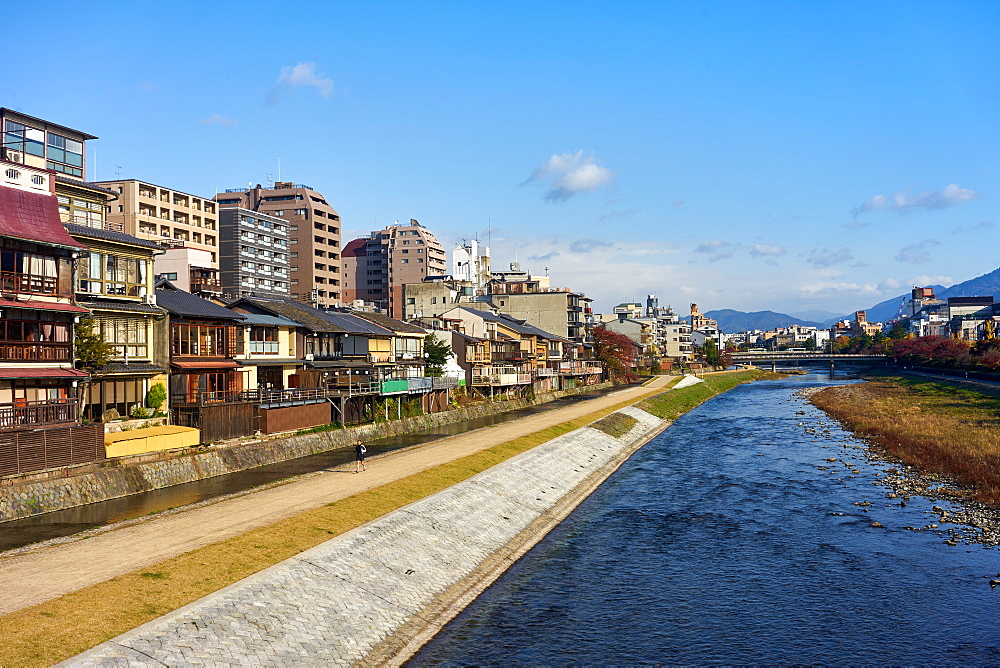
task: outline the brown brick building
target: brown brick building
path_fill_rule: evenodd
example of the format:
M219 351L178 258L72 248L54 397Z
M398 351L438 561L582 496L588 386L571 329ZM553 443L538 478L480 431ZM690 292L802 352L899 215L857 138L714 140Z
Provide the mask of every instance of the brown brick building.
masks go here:
M217 194L214 198L221 208L238 207L285 219L289 224L290 293L293 299L320 307L335 306L344 301L341 289L341 277L340 216L319 192L306 185L277 181L272 188L264 188L259 184L249 189L233 189Z

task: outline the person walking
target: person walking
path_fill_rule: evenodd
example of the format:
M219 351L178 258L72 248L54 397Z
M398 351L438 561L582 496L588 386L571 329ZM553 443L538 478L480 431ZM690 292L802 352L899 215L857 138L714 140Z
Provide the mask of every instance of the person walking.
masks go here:
M366 471L365 459L366 449L365 445L359 440L356 444L355 448L356 464L356 474L362 471Z

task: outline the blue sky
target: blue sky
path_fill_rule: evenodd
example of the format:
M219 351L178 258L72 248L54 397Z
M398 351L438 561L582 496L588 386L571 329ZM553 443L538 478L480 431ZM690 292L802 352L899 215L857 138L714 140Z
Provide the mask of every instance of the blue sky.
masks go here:
M48 3L62 31L9 30L5 37L8 64L0 78L0 105L98 135L90 150L91 178L136 178L200 195L279 177L315 187L342 215L344 240L413 216L435 232L448 249L463 238L490 239L495 267L512 261L594 298L597 310L653 293L679 309L694 301L704 309L852 312L906 291L914 284L959 282L998 268L1000 164L1000 2L254 2Z

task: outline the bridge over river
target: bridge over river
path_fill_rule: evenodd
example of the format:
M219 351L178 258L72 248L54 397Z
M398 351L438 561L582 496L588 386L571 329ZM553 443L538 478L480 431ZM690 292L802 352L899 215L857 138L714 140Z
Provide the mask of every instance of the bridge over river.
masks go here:
M822 352L795 352L780 351L776 352L740 352L732 353L733 364L760 366L765 363L770 363L773 371L779 363L794 363L798 365L805 363L828 362L832 370L838 362L850 364L866 363L887 365L892 359L890 356L874 354L846 354Z

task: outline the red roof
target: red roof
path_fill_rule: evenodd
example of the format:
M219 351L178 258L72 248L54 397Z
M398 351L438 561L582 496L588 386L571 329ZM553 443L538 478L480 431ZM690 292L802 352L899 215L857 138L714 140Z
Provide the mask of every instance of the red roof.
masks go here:
M59 311L78 313L89 313L89 310L72 304L59 302L50 302L34 300L22 300L14 301L0 298L0 307L42 310Z
M58 378L72 378L87 377L89 374L85 372L73 369L33 368L0 368L0 378L47 378L51 377Z
M0 187L0 235L47 244L51 244L79 248L87 247L71 238L61 222L56 196L30 192L8 187Z

